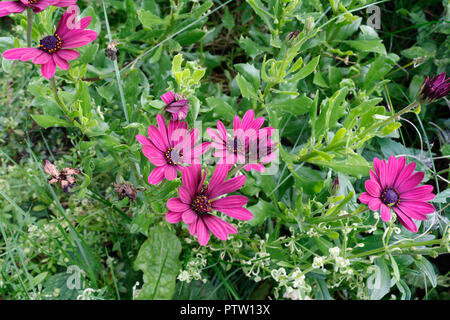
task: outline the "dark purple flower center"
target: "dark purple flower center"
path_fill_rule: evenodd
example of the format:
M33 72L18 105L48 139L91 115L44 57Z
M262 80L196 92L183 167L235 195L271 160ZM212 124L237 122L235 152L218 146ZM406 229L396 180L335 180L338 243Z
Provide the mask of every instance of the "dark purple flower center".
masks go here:
M242 153L244 152L244 145L240 139L236 137L232 140L228 139L227 142L226 147L227 151L233 154Z
M53 36L48 36L40 40L39 49L51 54L55 53L61 49L62 47L62 42L60 37L55 33L55 35Z
M208 212L212 210L211 204L208 197L202 193L198 194L193 200L191 204L191 208L198 214L203 214Z
M399 195L397 191L395 189L391 188L386 188L381 194L381 200L384 204L389 205L397 205L399 201Z
M169 148L164 154L165 159L168 164L174 166L178 164L182 163L183 159L183 153L175 150L173 148Z

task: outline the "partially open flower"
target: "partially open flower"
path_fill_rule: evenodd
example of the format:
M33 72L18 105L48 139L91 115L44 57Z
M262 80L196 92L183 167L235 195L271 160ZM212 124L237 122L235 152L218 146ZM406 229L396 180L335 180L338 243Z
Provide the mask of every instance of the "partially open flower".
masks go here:
M77 4L77 0L17 0L15 1L4 1L0 2L0 17L6 16L13 13L20 13L24 11L28 8L32 9L34 13L39 13L46 9L48 6L67 7Z
M450 84L449 82L450 78L446 78L446 73L444 72L436 76L430 78L428 75L422 86L420 93L420 99L425 103L429 103L436 100L446 96L450 91Z
M17 48L8 50L3 53L4 59L26 61L31 60L35 64L41 65L41 73L45 78L50 79L54 76L56 70L56 66L64 70L69 70L69 65L68 61L79 58L79 53L72 49L86 45L93 41L97 38L97 33L92 30L85 30L92 20L91 16L81 19L78 23L74 23L76 16L76 10L72 10L68 9L62 16L57 27L56 31L53 35L44 37L41 41L38 48Z
M165 110L171 114L172 116L172 120L182 120L186 118L189 107L189 100L183 99L182 99L180 95L176 94L171 91L168 91L160 97L166 105L166 106Z

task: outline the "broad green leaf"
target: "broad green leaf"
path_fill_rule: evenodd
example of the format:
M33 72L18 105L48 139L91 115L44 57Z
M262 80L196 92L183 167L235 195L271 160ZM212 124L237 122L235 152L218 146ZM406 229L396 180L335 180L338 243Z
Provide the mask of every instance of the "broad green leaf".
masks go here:
M162 19L149 11L141 10L140 9L137 13L139 19L144 27L147 28L151 29L156 26L161 25L167 25L169 22L163 19Z
M318 56L314 58L309 62L294 75L289 81L297 81L301 80L305 78L315 71L320 59L320 56Z
M73 125L72 123L62 119L47 115L31 115L38 125L45 128L54 127L72 127Z
M367 287L369 294L370 300L379 300L383 298L390 290L390 285L391 281L390 274L388 267L385 260L380 257L375 259L375 264L376 270L374 274L370 276L367 280Z
M252 206L247 209L252 212L254 216L253 219L248 222L250 225L254 226L262 224L266 219L275 216L278 211L272 203L264 201L265 200L260 199L257 204Z
M295 116L299 116L305 114L309 112L312 105L313 100L304 95L294 99L290 99L280 102L269 105L269 107L274 109L279 115L283 114L284 112L288 112Z
M434 269L433 266L426 258L422 257L421 259L415 261L416 266L425 274L430 281L433 287L433 288L437 286L437 277Z
M236 113L234 110L232 106L231 106L221 98L211 97L206 98L208 105L212 107L214 112L219 115L220 118L224 120L229 120L233 119L233 118Z
M240 89L241 93L244 98L253 99L258 99L257 94L255 90L251 84L242 76L239 73L236 78L237 83Z
M143 274L144 283L138 299L143 299L162 300L171 299L175 290L176 279L181 265L179 260L179 256L181 251L181 244L175 234L162 226L155 226L148 231L149 237L143 244L140 249L136 260L134 266L136 270L141 270Z

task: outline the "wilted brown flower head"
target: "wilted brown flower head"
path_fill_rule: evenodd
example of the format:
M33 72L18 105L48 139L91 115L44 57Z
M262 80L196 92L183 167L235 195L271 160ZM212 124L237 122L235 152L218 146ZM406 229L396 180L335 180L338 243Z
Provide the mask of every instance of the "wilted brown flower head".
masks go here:
M64 192L68 193L68 189L72 187L76 182L76 178L72 176L80 174L80 170L73 168L63 168L60 172L57 167L48 160L44 160L43 170L52 177L47 180L49 184L60 182Z
M110 59L114 61L115 60L117 60L118 51L117 46L119 43L114 40L113 39L108 45L105 51L106 56Z
M114 186L114 190L117 194L120 201L126 197L127 197L135 202L136 202L137 190L131 183L124 183L126 182L119 184L114 183L113 186Z

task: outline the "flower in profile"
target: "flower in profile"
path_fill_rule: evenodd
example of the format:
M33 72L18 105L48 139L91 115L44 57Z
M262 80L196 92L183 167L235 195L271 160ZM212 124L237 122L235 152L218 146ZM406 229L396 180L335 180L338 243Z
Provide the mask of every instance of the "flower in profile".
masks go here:
M13 13L20 13L24 11L28 8L32 9L34 13L38 13L43 11L49 6L64 7L68 7L76 4L78 0L17 0L13 1L4 1L0 2L0 17L6 16Z
M168 127L162 115L158 114L157 119L158 127L151 125L148 128L148 134L149 138L138 134L136 138L142 145L142 152L156 168L150 174L148 178L149 184L159 184L164 178L168 180L173 180L177 178L177 171L182 171L184 164L200 163L200 157L210 148L210 143L206 142L194 147L199 135L198 129L194 129L189 132L188 127L186 122L170 120Z
M62 16L59 22L58 26L54 35L44 37L41 41L38 48L17 48L8 50L3 53L4 59L25 61L32 60L33 64L41 65L41 73L45 78L50 79L54 76L56 70L56 66L64 70L69 70L69 65L68 61L79 58L79 53L72 49L86 45L93 41L97 38L97 33L92 30L85 30L90 23L92 19L91 17L85 17L78 22L74 22L77 10L70 10L70 7Z
M179 189L179 197L169 199L167 202L168 211L166 215L166 220L170 223L177 223L182 221L188 225L190 234L197 236L199 244L203 246L209 242L210 236L210 231L221 240L227 240L229 234L236 234L238 230L229 223L212 214L214 210L219 211L233 218L240 220L251 220L254 216L249 210L242 207L247 203L248 199L244 196L234 195L218 198L223 195L233 192L239 189L244 185L246 178L243 174L225 181L231 166L222 164L217 165L208 185L205 182L207 171L205 170L203 174L201 165L195 164L188 167L184 168L182 174L182 185Z
M230 164L245 163L245 156L249 141L256 137L259 129L264 122L264 118L260 117L255 119L255 115L254 111L250 109L245 114L242 120L236 115L233 122L233 130L232 134L228 134L226 128L220 120L217 123L217 132L211 128L207 128L207 132L213 141L213 145L216 151L213 155L220 158L219 163Z
M172 116L172 120L182 120L186 118L189 107L189 100L183 99L182 99L180 95L176 94L171 91L168 91L160 97L166 105L166 106L165 110L171 114Z
M394 210L402 225L407 229L413 232L417 232L417 227L413 220L427 220L426 215L435 212L434 206L426 201L432 200L435 196L432 192L434 186L428 185L418 186L424 178L424 172L419 172L413 173L417 164L413 162L407 165L405 157L398 158L391 156L388 161L382 160L375 158L373 163L375 171L370 170L370 179L365 182L365 187L367 192L362 193L358 199L363 203L368 204L370 210L375 211L380 210L382 220L386 222L390 221L391 217L391 209Z
M450 91L450 84L449 82L450 78L446 78L446 73L444 72L437 76L429 78L431 77L427 76L422 86L420 93L420 98L423 102L428 103L436 100L446 96Z

